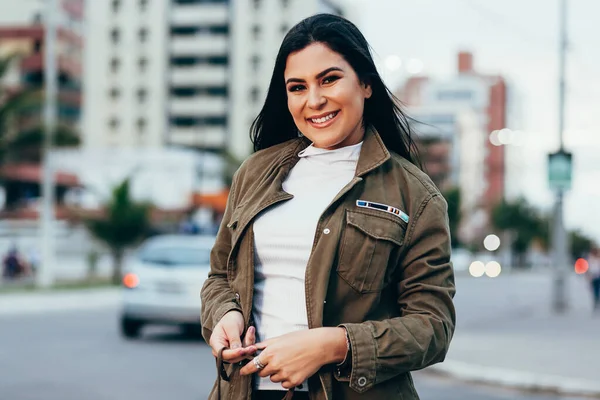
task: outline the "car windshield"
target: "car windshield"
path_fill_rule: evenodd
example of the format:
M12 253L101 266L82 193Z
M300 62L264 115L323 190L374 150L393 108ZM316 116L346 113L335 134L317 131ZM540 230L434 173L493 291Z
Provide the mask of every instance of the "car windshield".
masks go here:
M147 263L159 264L169 266L197 266L209 264L210 254L210 249L201 248L157 246L146 246L139 252L138 256L141 261Z

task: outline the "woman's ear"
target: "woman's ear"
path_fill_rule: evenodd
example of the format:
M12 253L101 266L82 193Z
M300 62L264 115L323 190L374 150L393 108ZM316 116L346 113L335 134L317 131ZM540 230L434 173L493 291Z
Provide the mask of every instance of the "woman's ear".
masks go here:
M363 91L365 99L369 99L372 95L372 87L370 83L371 82L365 81L361 83L361 84L363 88Z

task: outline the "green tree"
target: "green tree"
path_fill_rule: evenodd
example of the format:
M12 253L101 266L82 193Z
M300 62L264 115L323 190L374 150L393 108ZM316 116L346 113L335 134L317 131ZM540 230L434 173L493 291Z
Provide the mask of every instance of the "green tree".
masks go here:
M42 161L42 152L44 141L45 131L43 125L39 125L22 132L2 142L2 150L6 156L4 161L28 161L38 163ZM54 147L77 147L80 143L80 139L79 134L70 127L61 123L56 128L52 136L52 142Z
M492 210L492 224L497 230L510 233L511 241L510 245L513 253L513 258L512 263L516 266L523 266L525 262L524 256L530 245L534 239L539 239L541 243L547 243L548 237L547 221L537 210L527 203L525 199L522 198L512 202L501 202Z
M448 204L448 211L449 223L451 235L451 243L453 248L460 247L460 242L458 233L459 225L460 227L461 211L460 213L461 199L460 192L459 188L450 188L443 193L443 195L446 200Z
M28 91L22 91L15 93L8 90L2 85L0 85L0 143L3 143L11 133L11 129L15 116L18 112L29 104L32 94ZM2 82L12 63L18 58L18 54L14 54L0 58L0 82Z
M38 113L43 103L43 91L26 88L13 93L0 84L0 162L13 161L25 161L40 162L45 132L44 124L40 124L26 130L20 130L17 121L19 117L32 112ZM53 145L59 147L76 146L80 144L80 136L73 128L59 123L53 135ZM13 54L0 59L0 82L2 82L12 63L18 59L19 54Z
M113 272L112 277L113 281L116 285L121 281L122 275L123 258L127 249L134 246L148 234L150 227L150 204L136 202L131 198L129 178L113 189L111 200L104 206L105 211L102 217L85 221L88 229L95 238L102 242L110 249L113 259Z
M586 257L590 251L595 245L594 241L590 238L584 234L579 231L575 230L576 231L570 231L569 234L570 254L574 260L582 257Z

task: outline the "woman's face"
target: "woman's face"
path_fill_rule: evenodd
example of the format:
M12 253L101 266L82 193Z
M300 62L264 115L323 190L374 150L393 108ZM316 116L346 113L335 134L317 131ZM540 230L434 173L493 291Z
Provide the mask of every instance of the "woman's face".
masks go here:
M302 134L312 141L315 147L327 149L334 149L356 144L363 140L364 132L362 121L365 100L372 95L371 87L360 82L356 73L347 61L340 55L321 43L314 43L301 50L293 53L288 56L284 73L287 95L288 107L297 127Z

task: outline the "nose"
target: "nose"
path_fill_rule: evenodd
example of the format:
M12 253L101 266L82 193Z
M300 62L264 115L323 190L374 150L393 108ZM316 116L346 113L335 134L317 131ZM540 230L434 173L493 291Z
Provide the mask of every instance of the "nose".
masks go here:
M314 87L309 90L309 91L307 104L309 108L317 110L321 109L326 103L326 99L323 95L320 88L318 87Z

